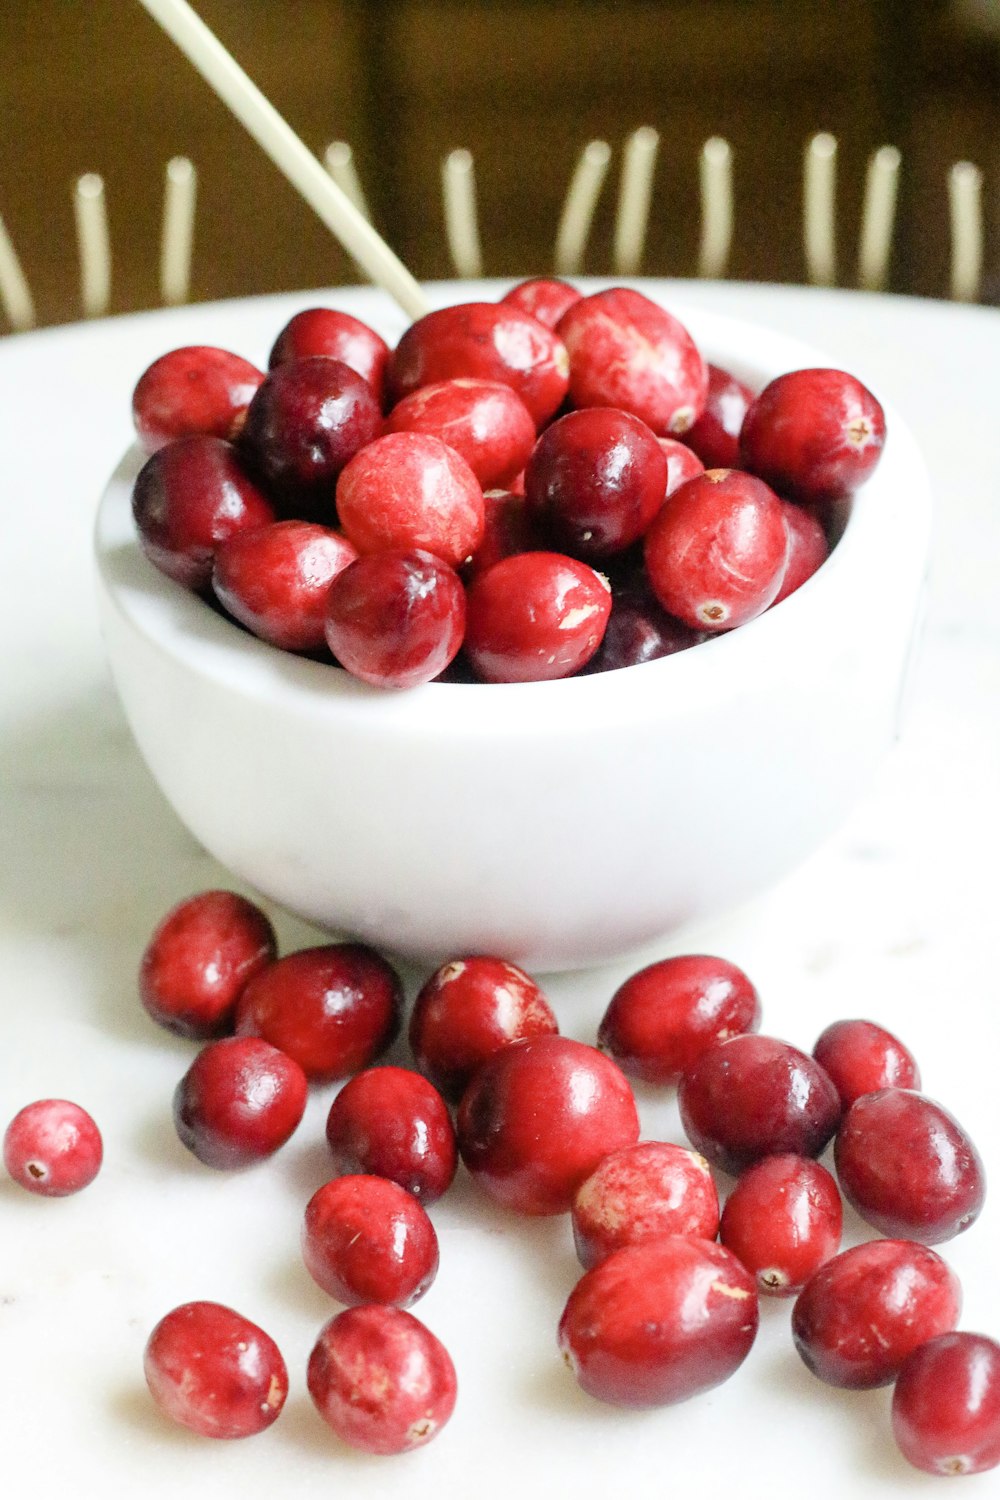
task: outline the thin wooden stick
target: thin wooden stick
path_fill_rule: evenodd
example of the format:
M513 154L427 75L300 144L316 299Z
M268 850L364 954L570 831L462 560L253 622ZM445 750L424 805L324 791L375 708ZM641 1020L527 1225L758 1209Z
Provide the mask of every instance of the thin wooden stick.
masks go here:
M104 182L97 173L86 173L75 182L73 198L76 222L81 286L81 303L83 315L88 318L104 316L109 305L111 288L111 255Z
M951 228L951 266L950 287L952 300L972 303L978 299L981 285L983 254L982 173L973 163L963 161L954 164L950 169L948 181Z
M830 133L822 132L812 137L806 148L804 170L804 246L807 272L810 282L819 285L832 285L836 279L835 205L837 141Z
M732 151L728 142L720 137L711 137L703 144L699 161L701 208L701 230L698 260L698 276L717 280L725 275L731 247L733 223Z
M442 181L445 224L450 253L456 270L461 277L476 278L482 276L482 258L477 215L475 178L473 157L469 151L459 148L448 153L442 163Z
M611 147L604 141L596 140L588 143L582 151L571 179L558 228L554 252L555 269L559 275L572 275L578 272L583 260L594 213L611 157Z
M613 250L613 259L616 272L623 275L637 275L640 269L647 231L656 161L660 137L654 128L644 125L628 136L624 147Z
M28 283L2 217L0 217L0 300L7 318L13 329L23 331L34 326L36 319L35 307Z
M189 299L193 237L197 188L197 173L191 161L185 157L173 157L166 165L163 217L161 241L160 278L161 299L165 305L181 305Z
M370 222L371 215L356 166L351 146L346 141L333 141L326 148L324 155L324 163L329 174L362 215Z
M895 219L901 158L898 148L884 145L872 154L868 164L859 245L858 274L860 287L872 291L880 291L884 286L887 278Z

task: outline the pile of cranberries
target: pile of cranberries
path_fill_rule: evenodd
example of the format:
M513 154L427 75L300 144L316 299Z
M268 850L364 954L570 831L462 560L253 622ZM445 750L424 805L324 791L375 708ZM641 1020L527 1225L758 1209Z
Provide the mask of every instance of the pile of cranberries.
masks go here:
M284 650L319 655L375 687L410 687L435 679L495 682L548 680L633 665L679 651L755 618L803 584L829 555L838 504L869 478L885 442L881 405L860 382L840 370L806 369L779 376L757 395L731 373L706 363L683 324L639 291L620 287L585 296L561 281L535 280L518 285L498 303L472 302L430 312L407 329L394 351L371 329L347 313L320 307L296 314L276 339L267 375L233 353L201 345L176 349L153 362L136 385L132 410L139 439L150 455L134 484L133 509L142 547L161 571L211 600L248 631Z

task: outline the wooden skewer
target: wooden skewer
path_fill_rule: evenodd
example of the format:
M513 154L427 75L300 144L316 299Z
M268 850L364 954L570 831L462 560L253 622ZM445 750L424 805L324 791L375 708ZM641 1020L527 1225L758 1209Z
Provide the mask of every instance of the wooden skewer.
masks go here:
M417 281L242 69L185 0L139 0L146 10L160 25L337 238L375 284L382 286L412 318L420 317L429 310L429 301Z
M701 231L698 261L698 276L717 280L725 275L731 246L733 221L732 151L728 142L720 137L711 137L703 145L699 161L701 208Z
M640 269L647 231L653 181L660 137L654 128L644 125L628 136L624 149L613 249L614 270L623 275L637 275Z
M191 161L185 157L174 157L166 164L165 187L161 245L160 274L161 299L165 305L181 305L189 299L193 237L197 187L197 173Z
M555 270L560 275L573 275L579 271L586 248L593 216L611 157L611 147L604 141L596 140L588 143L583 149L571 179L558 228L554 252Z
M83 314L87 318L104 316L109 305L111 286L111 257L104 182L97 173L86 173L75 182L73 198L76 222L81 284L81 303Z
M983 253L982 172L973 163L962 161L951 166L948 179L951 229L951 296L955 301L971 302L978 299L981 284Z
M334 141L329 144L324 153L324 163L329 174L362 215L370 222L371 216L354 160L352 148L346 141Z
M806 149L804 175L804 250L809 281L818 285L833 285L836 275L835 228L835 200L837 145L835 137L825 131L812 137Z
M896 210L901 157L898 149L892 146L883 146L873 153L868 164L859 245L858 275L861 288L877 292L884 287L887 277Z
M26 278L2 217L0 217L0 301L10 325L17 331L24 331L34 326L36 319L34 303Z
M446 233L453 263L460 277L477 278L482 275L482 258L477 216L474 162L469 150L459 148L448 153L442 163L442 183Z

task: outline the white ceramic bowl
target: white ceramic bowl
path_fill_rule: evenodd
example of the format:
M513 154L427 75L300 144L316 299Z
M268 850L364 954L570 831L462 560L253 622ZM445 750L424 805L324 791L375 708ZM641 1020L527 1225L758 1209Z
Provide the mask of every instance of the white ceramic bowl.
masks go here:
M214 856L263 893L315 923L427 961L474 951L493 951L536 970L579 967L616 957L695 920L707 919L761 890L799 862L843 820L894 737L927 561L930 509L927 477L915 443L898 416L889 410L887 447L828 562L798 592L750 624L686 652L626 670L547 683L500 685L431 684L404 693L373 690L334 667L287 655L244 634L154 569L137 546L130 510L130 489L142 455L129 453L104 492L95 540L103 630L117 686L139 748L180 818ZM707 356L759 387L782 370L832 363L810 347L762 329L672 302ZM351 311L352 294L345 290L337 303ZM385 327L399 321L387 303Z

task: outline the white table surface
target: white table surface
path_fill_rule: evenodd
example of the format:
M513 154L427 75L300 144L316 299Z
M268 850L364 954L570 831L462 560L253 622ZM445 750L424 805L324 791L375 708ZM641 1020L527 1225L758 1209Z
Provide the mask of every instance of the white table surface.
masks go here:
M0 341L0 452L3 456L0 540L0 1127L29 1099L62 1094L92 1109L105 1135L105 1167L93 1186L74 1199L46 1201L0 1181L0 1394L3 1494L18 1496L317 1497L359 1491L367 1497L724 1494L773 1499L930 1495L936 1482L906 1467L888 1435L889 1392L839 1393L812 1379L790 1345L787 1302L764 1305L760 1337L742 1371L719 1390L681 1407L637 1414L605 1408L579 1393L555 1353L554 1326L577 1273L566 1220L519 1223L486 1209L465 1176L433 1211L443 1247L439 1280L415 1311L448 1343L459 1369L460 1399L451 1425L429 1448L400 1459L370 1459L345 1450L312 1412L303 1366L318 1328L336 1309L301 1268L296 1241L303 1203L328 1174L321 1129L332 1090L316 1093L299 1134L274 1162L232 1178L203 1169L175 1141L169 1096L193 1049L150 1025L135 999L135 969L151 928L167 908L190 891L232 882L176 822L134 749L105 666L94 606L89 539L98 492L130 439L129 397L138 373L169 346L219 343L260 361L291 312L325 299L312 294L153 313ZM807 1048L833 1018L863 1014L895 1029L919 1056L926 1091L958 1114L994 1170L1000 1159L997 851L1000 846L1000 374L1000 313L846 292L678 282L677 298L768 324L813 342L889 397L913 427L932 471L937 505L930 609L904 735L844 830L778 887L729 918L650 951L716 950L746 967L763 995L764 1028ZM141 1377L141 1351L152 1324L175 1304L200 1297L231 1303L276 1337L290 1365L291 1395L279 1423L253 1441L214 1444L171 1426L152 1408ZM995 1194L972 1231L941 1249L965 1284L963 1326L1000 1336L1000 1207ZM590 1041L610 994L634 963L545 981L566 1032ZM672 1099L642 1094L644 1134L680 1137ZM280 911L274 915L285 950L319 938ZM966 1482L968 1495L996 1494L997 1473ZM849 1240L870 1234L849 1214Z

